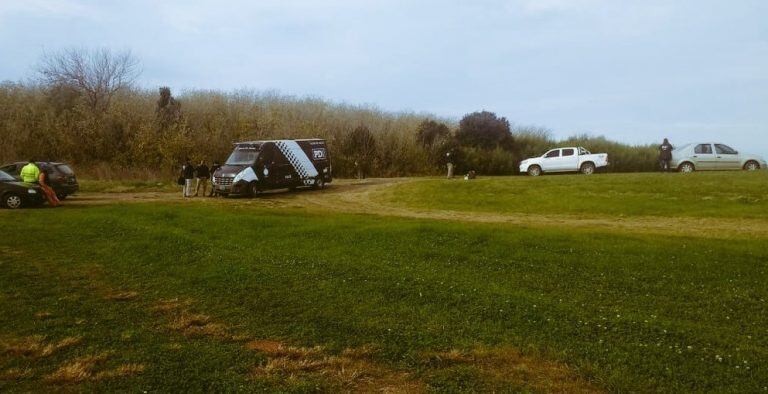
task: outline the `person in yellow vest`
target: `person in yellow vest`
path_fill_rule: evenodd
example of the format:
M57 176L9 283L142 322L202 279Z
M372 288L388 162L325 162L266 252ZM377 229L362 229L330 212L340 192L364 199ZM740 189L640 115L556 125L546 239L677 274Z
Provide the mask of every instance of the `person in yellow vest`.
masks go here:
M40 174L40 170L33 159L30 159L28 164L23 167L20 173L21 181L28 183L37 183L39 179Z

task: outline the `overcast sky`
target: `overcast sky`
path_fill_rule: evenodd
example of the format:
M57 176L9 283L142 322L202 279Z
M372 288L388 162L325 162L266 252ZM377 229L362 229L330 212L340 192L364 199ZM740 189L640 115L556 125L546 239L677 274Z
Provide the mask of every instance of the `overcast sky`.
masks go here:
M768 155L768 0L488 0L466 1L440 0L408 1L349 0L173 1L0 0L0 80L17 80L32 76L32 67L43 51L75 46L131 49L143 63L142 86L170 85L176 91L188 88L277 90L292 95L311 95L354 104L373 104L385 110L427 112L456 119L468 112L484 109L496 112L516 123L548 127L559 137L585 132L631 143L650 143L668 135L674 144L708 139L722 141L737 148Z

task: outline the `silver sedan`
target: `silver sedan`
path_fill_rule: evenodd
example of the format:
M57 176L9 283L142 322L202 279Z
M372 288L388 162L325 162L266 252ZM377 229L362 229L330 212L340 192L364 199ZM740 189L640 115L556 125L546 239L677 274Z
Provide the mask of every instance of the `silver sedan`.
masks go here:
M725 144L705 142L707 143L696 143L690 144L677 148L673 151L673 157L670 163L670 168L676 168L681 172L690 172L702 170L746 170L753 171L767 168L768 166L765 159L758 155L741 153Z

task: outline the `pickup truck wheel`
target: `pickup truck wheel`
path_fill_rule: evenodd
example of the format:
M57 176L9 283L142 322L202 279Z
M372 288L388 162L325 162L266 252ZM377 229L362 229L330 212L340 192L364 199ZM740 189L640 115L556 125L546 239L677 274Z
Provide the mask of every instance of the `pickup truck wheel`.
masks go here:
M22 205L22 200L20 196L14 193L8 193L2 197L2 204L5 208L12 209L19 209Z
M534 166L529 167L527 172L529 176L533 176L533 177L541 175L541 169L538 165L534 165Z
M755 161L749 161L745 164L744 169L744 170L751 171L755 171L760 169L760 164Z
M689 162L684 162L686 163L682 163L678 168L680 172L685 173L691 173L695 171L695 168L693 164Z
M592 163L584 163L581 167L580 171L582 174L589 175L593 174L595 171L595 165Z

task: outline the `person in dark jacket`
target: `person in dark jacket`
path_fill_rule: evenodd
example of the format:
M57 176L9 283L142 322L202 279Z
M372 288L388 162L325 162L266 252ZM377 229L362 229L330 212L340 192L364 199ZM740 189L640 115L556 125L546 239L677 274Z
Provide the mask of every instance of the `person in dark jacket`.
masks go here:
M183 197L191 197L192 181L195 175L195 169L188 157L181 169L180 177L183 178Z
M659 158L658 158L661 171L664 172L668 172L670 168L670 162L672 158L672 152L674 148L669 142L667 138L664 138L663 144L659 146Z
M199 165L195 169L197 179L195 195L196 198L199 194L200 187L202 186L203 190L203 196L207 195L206 194L207 188L210 181L211 173L209 168L204 161L200 161Z
M214 160L210 170L211 180L211 191L209 195L207 196L211 197L215 196L219 193L216 192L215 186L213 183L213 177L216 171L220 168L221 168L221 164L218 161Z

